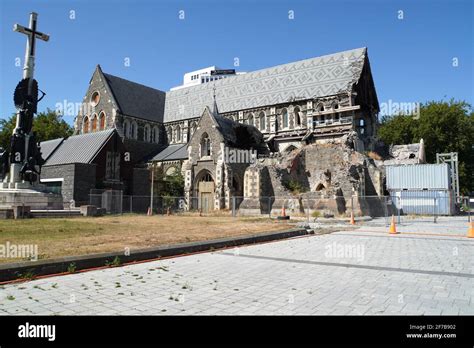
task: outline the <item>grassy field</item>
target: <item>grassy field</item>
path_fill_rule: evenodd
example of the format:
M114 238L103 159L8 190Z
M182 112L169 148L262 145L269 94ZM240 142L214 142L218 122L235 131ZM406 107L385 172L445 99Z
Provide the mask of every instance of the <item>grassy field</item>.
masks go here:
M121 216L109 216L94 218L33 219L19 220L0 220L0 245L11 244L38 244L39 259L47 259L65 256L71 256L105 252L122 251L126 248L133 249L234 236L249 235L291 228L293 226L267 219L243 218L234 218L226 216L205 217L193 216L162 216L125 215ZM17 258L0 258L0 263L22 261Z

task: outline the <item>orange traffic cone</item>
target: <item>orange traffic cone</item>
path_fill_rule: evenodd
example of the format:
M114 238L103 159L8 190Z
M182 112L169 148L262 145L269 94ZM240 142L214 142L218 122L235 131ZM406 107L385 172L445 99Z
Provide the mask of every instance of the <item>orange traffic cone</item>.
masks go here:
M152 212L151 207L148 207L147 216L152 216Z
M469 238L474 238L474 222L470 222L469 225L467 236Z
M283 204L281 212L281 216L284 217L286 216L285 206Z
M351 212L350 223L351 225L355 225L355 221L353 212Z
M389 232L391 234L398 234L399 232L398 233L396 229L395 218L393 214L392 217L391 223L390 227Z

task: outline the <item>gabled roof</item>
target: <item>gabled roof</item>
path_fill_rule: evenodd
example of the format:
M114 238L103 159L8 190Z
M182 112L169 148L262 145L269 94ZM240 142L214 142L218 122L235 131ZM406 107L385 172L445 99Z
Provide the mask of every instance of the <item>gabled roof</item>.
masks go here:
M216 87L216 95L219 102L219 111L222 113L289 102L294 98L305 99L328 96L351 91L353 84L359 80L367 55L367 48L356 49L294 62L226 78L198 85L167 92L166 97L164 115L164 122L199 117L206 105L213 105L213 88Z
M187 144L174 144L166 147L151 159L151 161L171 161L175 160L188 159Z
M116 131L114 128L107 130L72 136L66 138L47 160L44 166L58 165L76 163L91 163L99 152ZM49 141L49 142L63 140L62 138ZM43 142L40 144L43 149L43 145L47 142Z
M214 112L210 110L210 108L206 106L199 121L198 127L200 127L203 117L210 117L215 126L216 131L220 133L226 145L230 147L244 149L258 149L264 151L267 149L264 141L263 136L257 128L251 125L243 124L217 114L217 103L214 107ZM190 141L191 142L196 133L194 133Z
M104 76L121 112L126 115L139 118L157 122L163 122L163 118L165 99L165 92L149 87L109 74L103 73Z
M64 140L64 138L59 138L55 139L42 142L41 143L41 148L42 158L46 161L61 144Z
M213 105L213 89L216 88L216 95L219 102L219 111L223 113L290 102L295 99L308 99L328 96L351 91L354 83L359 81L366 59L368 65L367 49L364 47L280 65L201 84L166 92L139 84L119 77L101 72L106 80L121 112L126 115L157 122L169 122L200 117L203 109L208 105Z

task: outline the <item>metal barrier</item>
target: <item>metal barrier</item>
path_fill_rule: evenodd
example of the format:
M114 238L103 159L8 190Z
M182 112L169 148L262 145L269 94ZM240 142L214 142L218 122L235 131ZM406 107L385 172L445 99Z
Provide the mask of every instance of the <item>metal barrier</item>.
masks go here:
M274 219L283 214L287 214L296 219L311 221L319 217L334 218L344 218L352 216L361 217L384 218L385 223L389 225L392 215L396 217L398 223L413 219L435 221L441 216L454 215L456 210L450 195L417 192L417 193L403 191L384 196L365 196L355 195L350 197L338 196L326 196L322 194L306 193L283 196L261 196L255 197L233 196L227 199L221 197L217 198L210 194L205 196L188 198L180 197L160 196L156 197L132 195L123 195L121 191L106 190L100 193L96 191L90 194L89 204L105 209L106 213L117 214L131 213L144 214L150 211L156 214L181 214L189 212L197 212L208 215L253 216L266 217Z

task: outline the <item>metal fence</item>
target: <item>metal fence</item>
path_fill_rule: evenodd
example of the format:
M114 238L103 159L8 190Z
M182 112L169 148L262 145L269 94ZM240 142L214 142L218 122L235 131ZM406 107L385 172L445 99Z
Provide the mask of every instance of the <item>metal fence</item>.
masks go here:
M123 195L122 191L104 191L91 193L89 204L105 209L106 213L115 214L133 213L145 214L150 211L154 214L175 214L198 213L202 215L215 216L227 215L234 216L257 216L275 219L279 216L286 215L298 220L313 221L320 218L347 218L352 214L356 217L383 217L387 223L392 215L397 217L399 222L405 219L430 219L435 222L438 216L453 215L460 212L459 205L454 204L452 195L444 191L440 192L411 192L407 191L393 192L388 196L354 196L350 197L317 195L312 193L289 196L266 196L252 197L234 196L227 199L201 196L188 198L160 196L156 197L131 195Z

